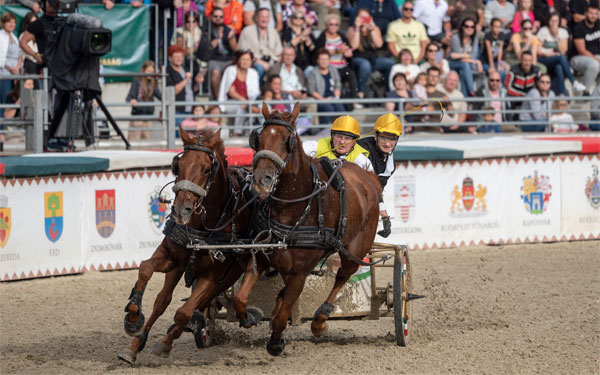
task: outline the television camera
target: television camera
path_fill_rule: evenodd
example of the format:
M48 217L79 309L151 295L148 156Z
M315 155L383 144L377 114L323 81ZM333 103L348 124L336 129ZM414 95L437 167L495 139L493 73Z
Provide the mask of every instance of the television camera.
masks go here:
M71 152L74 148L74 139L84 139L87 145L95 142L94 130L92 118L93 102L95 100L111 125L126 144L126 148L130 150L130 145L102 101L101 97L100 76L100 57L110 52L112 39L112 31L102 27L102 22L99 18L74 12L78 6L75 0L48 0L49 5L56 9L61 16L55 18L52 31L47 36L47 45L44 57L51 75L52 87L56 90L55 101L49 132L49 138L63 139L63 148Z

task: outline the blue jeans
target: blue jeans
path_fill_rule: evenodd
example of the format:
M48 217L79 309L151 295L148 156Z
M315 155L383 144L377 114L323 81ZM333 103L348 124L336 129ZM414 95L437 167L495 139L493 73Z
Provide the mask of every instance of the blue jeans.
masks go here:
M499 125L486 125L478 128L477 131L479 133L491 133L493 132L497 133L501 133L502 131L501 126Z
M259 76L259 86L262 87L263 78L265 74L265 70L264 66L260 64L255 62L252 67L256 70Z
M564 81L567 77L572 84L575 80L571 70L571 68L567 59L564 55L557 55L559 56L543 57L539 57L539 62L545 65L549 73L554 72L554 73L558 94L562 94L569 95L565 87Z
M544 132L546 129L546 125L537 124L535 125L521 125L520 127L523 132ZM528 120L531 122L536 122L539 120ZM527 122L529 121L524 121Z
M14 88L13 81L12 79L4 79L0 80L0 103L5 104L6 104L7 98L8 93ZM4 118L4 109L0 109L0 118Z
M317 111L320 112L345 112L346 110L343 104L339 103L328 103L324 102L326 103L319 103L317 106ZM318 121L322 124L329 124L333 121L331 116L318 116L320 117L320 121Z
M465 97L471 97L474 90L473 87L473 72L471 67L471 63L464 62L455 60L450 60L449 65L450 69L455 71L459 74L461 85L461 91Z
M589 126L590 130L595 131L600 131L600 123L596 123L598 124L589 124Z
M358 92L364 93L366 88L367 83L370 75L373 70L380 71L384 75L385 79L385 87L388 87L389 71L390 73L391 68L395 63L393 59L384 57L380 57L376 58L374 66L368 59L361 57L354 57L352 60L352 65L357 75L358 85Z

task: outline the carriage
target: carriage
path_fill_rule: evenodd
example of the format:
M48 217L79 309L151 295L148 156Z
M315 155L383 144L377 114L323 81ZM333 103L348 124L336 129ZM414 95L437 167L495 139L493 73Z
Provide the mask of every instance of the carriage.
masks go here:
M373 262L378 259L388 258L388 261L368 266L361 266L357 272L341 290L336 301L336 309L329 317L333 319L356 319L377 320L381 317L393 317L396 345L405 346L409 344L412 331L412 301L423 296L412 294L412 269L407 246L382 243L374 243L371 250L365 260ZM290 318L292 325L298 325L313 318L314 312L319 306L322 297L332 286L338 264L338 257L333 257L319 265L308 279L303 292L295 305ZM213 335L219 320L237 321L233 304L233 296L240 283L236 283L224 293L216 298L201 314L206 318L201 327L202 333L201 340L197 340L197 347L207 347L213 344ZM254 289L248 303L264 311L273 311L275 296L284 284L279 277L265 276ZM379 274L392 272L392 282L387 281L388 277L380 277ZM208 246L196 247L204 250L217 248Z
M266 346L268 353L275 356L283 353L286 343L283 333L290 319L293 323L312 318L311 329L313 336L320 336L327 330L329 318L361 318L376 319L384 315L393 315L397 344L405 346L410 340L412 316L411 301L420 297L411 293L411 267L406 247L373 243L377 229L382 188L376 176L351 163L324 158L312 160L303 151L294 125L300 109L297 103L291 113L270 112L263 102L264 125L260 140L257 132L250 136L249 144L255 151L252 173L226 166L223 143L218 130L193 136L181 131L185 151L173 159L172 171L176 178L173 190L176 194L169 221L165 225L165 237L150 259L141 263L138 278L125 308L124 329L133 339L132 344L117 357L133 365L139 352L145 347L151 327L169 304L178 281L184 276L186 287L194 285L190 296L175 314L174 323L151 351L158 356L167 357L175 341L186 331L193 331L197 347L210 345L216 319L222 316L239 321L241 327L248 328L258 325L263 318L263 310L271 311L271 337ZM142 312L142 299L146 285L154 272L165 272L165 281L147 323ZM393 283L378 285L375 276L385 267L393 268ZM259 283L260 277L272 268L280 274L283 284L273 280ZM267 297L266 303L257 302L257 307L248 304L257 295ZM312 285L314 292L302 293L306 285ZM330 293L321 305L319 300L328 289ZM250 294L259 286L265 289ZM315 273L325 278L313 279ZM385 263L393 257L393 264Z

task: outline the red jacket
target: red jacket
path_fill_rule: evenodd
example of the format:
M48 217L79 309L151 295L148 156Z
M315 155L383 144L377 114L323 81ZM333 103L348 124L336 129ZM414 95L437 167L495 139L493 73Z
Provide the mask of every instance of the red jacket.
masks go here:
M506 79L505 86L507 89L509 96L525 96L529 90L535 87L535 81L536 77L540 75L540 70L534 64L531 68L527 73L523 72L520 64L516 64L518 65L513 66L509 72Z

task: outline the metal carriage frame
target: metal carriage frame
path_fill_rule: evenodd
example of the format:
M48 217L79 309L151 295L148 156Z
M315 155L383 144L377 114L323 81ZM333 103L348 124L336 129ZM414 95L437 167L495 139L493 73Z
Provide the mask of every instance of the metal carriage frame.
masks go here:
M393 317L396 344L400 346L408 346L412 333L412 301L422 297L412 293L412 266L410 262L409 251L405 245L397 245L375 242L367 256L371 262L385 258L393 258L393 264L384 262L369 266L371 274L370 303L370 311L354 313L332 313L331 319L354 319L377 320L381 317ZM212 345L217 319L223 319L233 322L238 321L233 306L234 287L231 287L223 294L214 299L210 306L203 311L200 325L201 335L196 335L196 345L200 348ZM297 303L290 318L292 325L298 325L304 320L312 319L312 315L303 313ZM377 283L377 274L385 268L392 268L393 274L393 282L383 285ZM212 248L216 252L237 245L227 245L223 247L216 245L202 245L202 249ZM243 245L244 250L252 250L263 249L269 245L249 245ZM284 248L285 244L280 243L270 246ZM268 278L259 284L269 282Z

